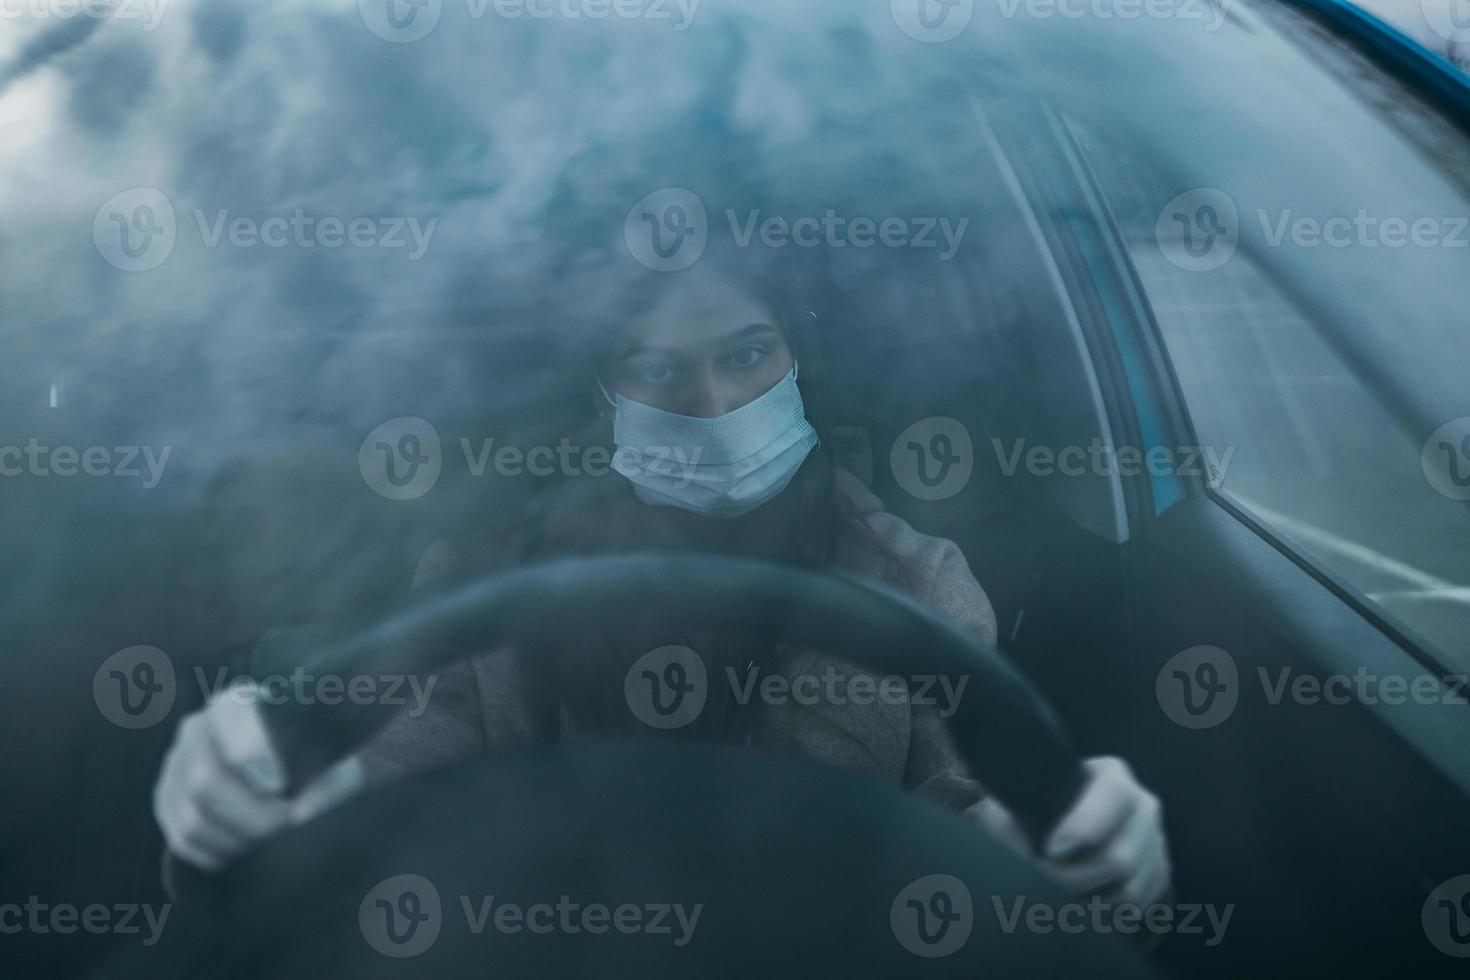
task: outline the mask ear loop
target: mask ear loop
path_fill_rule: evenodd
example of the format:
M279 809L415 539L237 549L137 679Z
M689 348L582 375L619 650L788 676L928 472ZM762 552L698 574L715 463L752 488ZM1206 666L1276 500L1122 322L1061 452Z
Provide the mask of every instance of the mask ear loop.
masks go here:
M608 393L600 377L600 373L594 372L594 380L604 398L610 406L616 409L616 402Z

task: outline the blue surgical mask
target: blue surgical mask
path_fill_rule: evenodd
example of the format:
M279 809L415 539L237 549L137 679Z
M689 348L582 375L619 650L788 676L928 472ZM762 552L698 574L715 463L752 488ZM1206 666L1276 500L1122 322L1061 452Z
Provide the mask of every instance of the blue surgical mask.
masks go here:
M611 397L603 393L615 410L613 433L617 448L612 467L632 482L638 499L653 506L668 506L711 517L732 518L749 513L783 491L819 440L807 419L794 366L773 388L750 403L717 418L699 418L672 413L622 396Z

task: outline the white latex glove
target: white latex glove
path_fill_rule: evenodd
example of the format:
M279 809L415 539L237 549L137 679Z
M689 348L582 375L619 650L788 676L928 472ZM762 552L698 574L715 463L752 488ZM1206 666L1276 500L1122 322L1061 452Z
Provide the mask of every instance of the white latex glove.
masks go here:
M286 827L305 823L356 793L364 783L361 761L351 755L323 773L293 798L284 798L285 770L271 746L254 697L259 689L248 683L216 696L206 707L186 718L178 729L154 789L154 813L170 851L193 866L212 871L221 868L258 841Z
M991 796L970 810L977 820L997 837L1024 854L1036 857L1047 874L1079 895L1098 895L1112 905L1128 903L1144 907L1164 900L1170 893L1172 872L1163 828L1161 802L1138 782L1125 762L1115 757L1097 757L1083 762L1089 779L1078 800L1051 835L1038 855L1034 855L1030 842L1014 816Z

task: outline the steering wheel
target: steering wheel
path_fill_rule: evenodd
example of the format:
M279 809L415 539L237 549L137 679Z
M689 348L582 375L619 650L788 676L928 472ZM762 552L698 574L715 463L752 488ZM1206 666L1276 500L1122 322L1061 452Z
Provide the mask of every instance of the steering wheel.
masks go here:
M378 787L309 824L265 842L225 873L187 876L217 901L182 905L183 938L148 956L150 976L220 974L329 977L486 975L487 967L507 976L822 975L977 975L975 971L1136 976L1141 967L1122 945L1087 932L1029 929L1017 915L1039 900L1057 908L1075 901L964 817L884 783L799 759L680 739L586 740L551 750L519 752ZM561 560L493 577L427 602L323 653L306 666L316 674L427 674L476 650L528 649L589 630L613 630L655 622L670 629L704 628L833 651L875 673L970 678L949 725L972 772L1037 836L1051 829L1081 789L1082 768L1053 712L1030 684L994 651L904 596L850 577L751 560L676 553ZM261 706L268 731L297 787L372 736L388 714L288 700ZM587 920L562 920L549 936L522 920L497 918L496 903L598 905L625 919L594 934ZM650 908L681 905L703 915L681 945L652 929ZM633 917L624 907L643 909L640 930L625 932Z

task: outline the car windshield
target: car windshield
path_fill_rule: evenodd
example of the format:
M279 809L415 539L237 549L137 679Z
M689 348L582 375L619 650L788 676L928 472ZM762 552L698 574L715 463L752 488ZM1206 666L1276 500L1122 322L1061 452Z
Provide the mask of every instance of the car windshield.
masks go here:
M258 752L292 773L320 714L300 676L377 625L377 637L515 573L558 572L509 615L547 648L483 650L451 628L435 711L480 713L466 726L428 713L423 741L341 742L359 782L463 759L451 741L540 745L576 735L712 734L755 746L763 732L966 810L981 803L935 775L965 772L945 716L879 706L859 719L889 739L780 728L797 695L756 681L807 663L812 625L795 613L757 637L729 609L786 610L769 583L805 582L858 647L857 588L875 622L910 628L885 654L986 665L1003 704L1057 732L1030 684L1083 715L1101 745L1149 742L1147 718L1198 734L1161 768L1193 792L1200 745L1222 781L1250 768L1212 720L1222 662L1245 679L1286 641L1312 631L1304 662L1349 635L1351 670L1382 652L1470 670L1470 410L1464 286L1470 278L1470 141L1425 95L1288 3L1248 0L283 0L0 1L0 536L8 548L0 590L0 737L31 807L0 815L5 840L65 842L13 858L42 881L72 873L154 887L160 832L176 865L193 861L169 816L205 819L167 775L185 752L226 751L197 733L236 682L281 678L285 708L246 718ZM1023 736L1002 747L1060 759L1037 799L1078 800L1078 785L1117 785L1147 836L1162 817L1127 769ZM593 602L573 573L659 564L708 576L678 588L652 574L616 585L645 618ZM1168 549L1221 574L1171 607ZM1234 804L1246 824L1302 766L1265 774ZM391 687L411 712L361 725L379 737L428 710L434 688ZM1235 609L1290 604L1291 622L1236 622ZM1246 831L1285 847L1306 838L1305 823ZM1276 734L1243 708L1234 731L1269 746ZM1182 650L1139 689L1153 654L1192 630ZM272 776L231 763L213 770L258 788ZM1238 536L1212 555L1193 544L1224 527ZM722 600L724 618L705 626L684 621ZM1168 884L1167 854L1137 879Z
M188 577L222 604L208 614L212 634L241 642L301 605L360 613L397 586L425 541L510 513L586 462L587 377L604 345L688 267L722 270L725 281L798 274L825 350L831 420L853 466L884 478L892 439L911 422L956 416L980 455L1004 460L1012 437L1080 439L1075 340L1061 322L1069 288L1039 255L1037 211L1070 218L1102 208L1121 228L1165 334L1201 441L1237 454L1223 484L1243 501L1289 517L1282 530L1462 655L1467 551L1454 545L1465 511L1417 471L1416 450L1458 467L1464 432L1430 433L1463 414L1463 316L1465 143L1396 86L1275 5L1178 2L1132 16L1074 17L1064 5L912 6L652 3L581 17L534 4L285 4L249 10L212 2L178 10L137 2L109 16L7 20L0 36L0 196L11 232L3 242L6 539L13 555L6 612L42 624L128 569ZM1058 183L1038 191L1046 145L1071 142L1101 201ZM1265 399L1261 392L1293 351L1310 348L1314 377ZM1339 393L1354 419L1329 440L1309 417ZM531 450L571 442L553 466ZM963 498L988 508L1006 490Z

